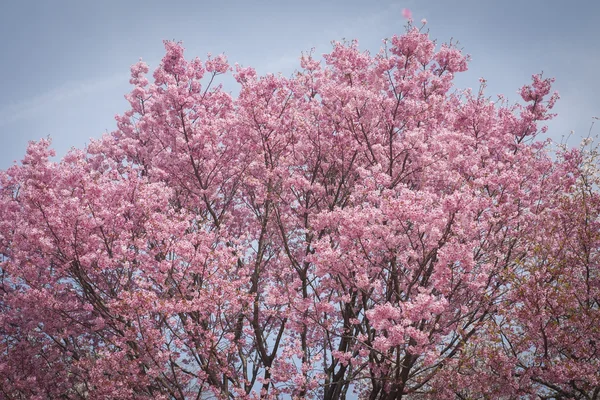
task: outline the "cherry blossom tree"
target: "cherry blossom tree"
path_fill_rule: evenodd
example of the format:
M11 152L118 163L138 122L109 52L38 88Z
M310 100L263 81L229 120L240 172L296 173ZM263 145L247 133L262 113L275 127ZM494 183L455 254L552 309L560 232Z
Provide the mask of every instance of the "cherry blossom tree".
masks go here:
M253 68L230 66L223 55L186 61L181 44L165 41L166 54L149 82L147 65L141 61L131 68L130 110L117 117L118 130L53 163L49 140L30 143L22 163L0 173L0 390L4 398L155 398L159 399L228 398L309 398L342 399L355 395L367 399L438 398L599 398L599 333L599 210L597 161L590 152L576 150L552 151L550 144L537 139L559 95L551 92L551 80L538 75L520 90L524 105L486 98L484 79L478 91L452 89L454 75L467 69L468 58L453 44L436 45L425 32L409 24L405 34L387 40L378 55L361 52L356 41L335 44L322 61L304 53L295 76L258 75ZM231 71L240 87L235 98L215 82Z
M543 399L597 399L600 395L600 368L598 357L600 290L599 262L600 236L600 198L597 191L599 181L597 149L584 147L582 152L563 149L563 157L570 160L578 172L577 182L569 193L562 193L553 199L547 198L533 229L527 239L530 249L527 256L518 261L518 267L507 273L508 290L495 316L484 330L485 341L477 347L471 346L471 358L460 366L464 374L485 375L487 382L496 382L498 387L509 386L521 393ZM477 391L490 393L490 385L483 385Z

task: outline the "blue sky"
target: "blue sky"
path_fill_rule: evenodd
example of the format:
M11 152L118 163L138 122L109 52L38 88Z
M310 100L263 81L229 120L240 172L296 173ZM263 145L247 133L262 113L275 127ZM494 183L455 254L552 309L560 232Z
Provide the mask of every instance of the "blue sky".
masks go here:
M115 129L114 115L125 111L128 105L122 96L130 90L128 81L129 67L141 57L154 69L163 55L163 39L183 41L188 58L224 52L231 62L254 67L262 74L271 72L289 75L297 68L300 54L314 47L317 54L329 52L332 40L357 38L363 50L378 51L382 39L404 31L403 8L411 8L415 21L427 18L431 36L441 42L456 38L473 59L467 72L456 77L456 87L478 87L478 77L488 79L488 95L504 94L511 100L518 100L517 90L536 72L557 78L555 86L562 97L555 109L560 114L550 125L549 135L555 140L575 129L575 137L568 142L573 146L588 133L593 117L600 115L600 2L539 0L501 1L452 0L390 1L385 0L221 1L51 1L0 1L0 41L2 89L0 93L0 169L4 169L23 156L28 141L50 136L60 157L71 147L82 147L89 139Z

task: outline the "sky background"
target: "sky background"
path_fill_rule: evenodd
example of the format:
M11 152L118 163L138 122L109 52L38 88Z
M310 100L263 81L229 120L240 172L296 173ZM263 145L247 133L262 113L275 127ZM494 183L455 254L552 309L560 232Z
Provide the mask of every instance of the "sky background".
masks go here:
M528 0L510 1L450 0L389 1L385 0L219 1L55 1L0 0L0 83L0 169L4 169L23 156L28 141L50 136L59 158L71 147L82 147L90 140L115 129L114 116L127 110L128 105L123 96L129 91L129 69L141 56L154 70L163 55L165 39L182 41L186 49L186 58L205 57L208 52L226 54L230 62L255 67L260 74L280 72L289 77L298 67L301 53L314 47L317 55L330 52L332 40L358 39L362 49L378 52L383 38L404 32L403 8L410 9L416 22L426 17L431 37L443 42L458 40L464 51L473 57L468 72L457 75L455 83L458 88L478 88L480 76L488 80L487 95L505 94L512 101L521 100L516 92L535 72L556 78L555 88L562 97L554 110L560 115L549 124L549 136L558 142L573 129L576 134L567 142L574 146L587 135L593 120L600 112L600 2L595 0L580 1ZM600 133L600 126L595 126L591 134ZM235 92L236 86L226 86L226 90Z

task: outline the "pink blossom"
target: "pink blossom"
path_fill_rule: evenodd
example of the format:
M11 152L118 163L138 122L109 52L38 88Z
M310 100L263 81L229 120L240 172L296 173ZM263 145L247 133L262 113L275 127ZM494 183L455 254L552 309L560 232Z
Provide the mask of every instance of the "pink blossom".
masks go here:
M132 66L128 109L116 118L116 130L55 162L50 140L30 142L22 162L0 173L0 374L4 398L190 399L195 398L286 398L341 399L352 387L360 398L593 398L599 391L600 208L598 149L586 139L580 149L552 148L542 137L559 93L551 91L553 80L536 75L519 92L524 103L490 102L483 78L478 91L454 89L454 75L467 69L469 57L453 44L436 45L426 32L412 26L412 14L405 9L402 16L410 21L404 34L392 37L375 57L359 48L358 41L335 43L330 53L317 60L311 53L300 58L300 72L290 77L258 74L252 67L230 67L224 55L187 60L181 43L165 42L165 55L148 82L149 67L141 61ZM236 96L224 91L219 84L231 73L240 86Z

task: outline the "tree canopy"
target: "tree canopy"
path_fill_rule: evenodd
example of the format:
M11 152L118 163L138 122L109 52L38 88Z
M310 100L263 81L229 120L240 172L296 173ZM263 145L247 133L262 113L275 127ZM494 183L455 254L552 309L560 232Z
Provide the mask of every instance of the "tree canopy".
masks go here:
M367 399L600 398L600 300L598 164L594 148L556 148L540 138L558 95L551 90L552 80L536 75L520 90L523 105L487 98L483 79L479 91L453 89L453 77L467 68L468 58L452 44L437 46L424 31L410 25L402 36L393 36L375 56L360 50L356 41L337 43L321 60L304 53L295 76L258 75L251 67L230 66L224 55L186 61L181 43L165 42L166 54L149 82L147 64L140 62L131 67L130 109L117 118L119 129L54 163L48 139L30 143L24 161L0 173L0 391L6 399L107 399L302 398L343 399L355 395ZM232 73L239 85L239 95L233 96L217 85L220 76Z

